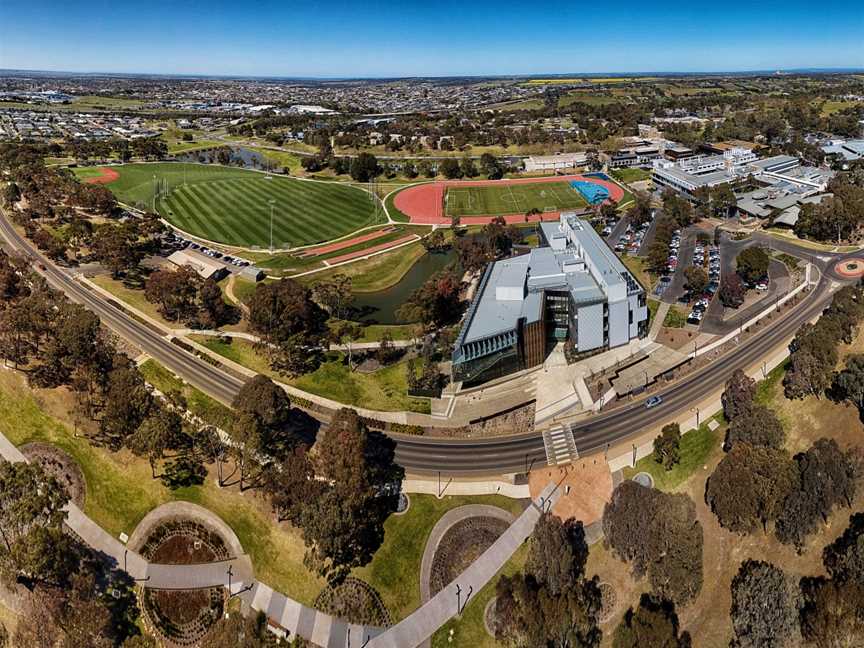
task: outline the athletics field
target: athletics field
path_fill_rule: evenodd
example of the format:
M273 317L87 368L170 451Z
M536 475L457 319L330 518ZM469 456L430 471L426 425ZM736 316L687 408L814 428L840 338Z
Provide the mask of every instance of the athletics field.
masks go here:
M365 190L346 184L301 180L241 169L209 165L173 163L135 164L106 167L97 175L92 168L75 170L84 182L99 182L110 188L120 201L144 209L154 209L164 218L180 229L200 238L235 246L268 248L270 244L271 200L273 207L273 245L278 248L293 247L326 241L346 235L362 227L386 221L377 201Z
M589 205L583 193L576 187L589 187L593 185L617 204L624 196L624 189L605 177L575 175L483 181L465 181L437 182L414 185L400 191L392 197L392 205L399 212L390 217L401 217L414 224L449 224L457 215L463 224L482 224L500 216L509 222L524 221L526 212L538 210L541 214L533 216L529 220L557 220L560 212L585 209Z
M518 214L523 214L533 209L544 212L581 209L588 205L583 197L568 182L547 182L542 183L469 186L453 186L448 188L445 195L445 215L451 217Z

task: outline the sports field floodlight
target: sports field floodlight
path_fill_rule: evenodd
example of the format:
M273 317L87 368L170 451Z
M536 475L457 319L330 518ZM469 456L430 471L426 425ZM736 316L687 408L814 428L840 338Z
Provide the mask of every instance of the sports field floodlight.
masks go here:
M274 215L275 199L271 199L267 202L270 204L270 253L273 254L273 219Z

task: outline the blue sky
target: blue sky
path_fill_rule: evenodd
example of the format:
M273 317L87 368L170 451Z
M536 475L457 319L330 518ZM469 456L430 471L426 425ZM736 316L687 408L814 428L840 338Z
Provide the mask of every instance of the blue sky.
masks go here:
M527 74L582 72L721 71L807 67L864 67L864 3L857 1L713 2L688 1L536 2L501 0L397 2L391 0L282 2L123 0L0 0L0 68L82 71L324 77L371 76Z

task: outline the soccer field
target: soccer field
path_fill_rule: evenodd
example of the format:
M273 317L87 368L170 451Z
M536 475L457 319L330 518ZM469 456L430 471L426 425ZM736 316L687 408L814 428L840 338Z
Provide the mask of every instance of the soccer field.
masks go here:
M155 188L161 187L155 198L155 211L177 227L198 237L231 245L267 248L270 243L270 201L273 200L273 242L275 247L293 247L330 240L386 219L375 201L365 190L345 184L307 181L277 176L269 177L259 172L210 165L166 163L162 164L134 164L110 167L119 173L118 179L105 185L123 202L146 209L153 209ZM83 170L75 170L83 177L91 170Z
M449 216L467 216L523 214L535 208L542 212L557 211L583 208L588 204L580 193L567 182L537 182L520 184L480 185L448 188L445 197L445 213Z

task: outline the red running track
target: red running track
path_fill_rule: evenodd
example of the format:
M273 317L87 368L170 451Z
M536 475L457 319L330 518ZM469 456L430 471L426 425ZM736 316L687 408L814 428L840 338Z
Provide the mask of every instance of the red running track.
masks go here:
M553 176L537 178L524 178L500 180L454 181L428 183L410 187L398 193L394 199L394 206L409 218L412 224L438 225L451 223L451 218L442 213L444 196L446 189L452 187L487 186L499 186L551 182L585 181L601 185L609 191L610 199L619 203L624 195L624 190L614 182L580 175L568 176ZM487 224L497 215L479 215L477 216L464 216L460 218L462 225ZM538 216L532 216L528 221L535 222L540 220L549 221L559 219L559 212L546 212ZM513 213L504 216L506 222L511 223L525 222L524 214Z
M371 254L380 251L392 248L412 240L419 240L416 235L411 234L401 238L374 246L342 255L334 258L329 258L324 262L331 265L335 264Z
M375 231L353 238L305 250L299 255L303 257L310 257L323 255L343 249L381 237L393 232L393 228L387 228Z
M102 167L98 169L102 175L87 178L83 181L87 184L107 184L116 180L119 178L119 174L116 170L106 167Z

